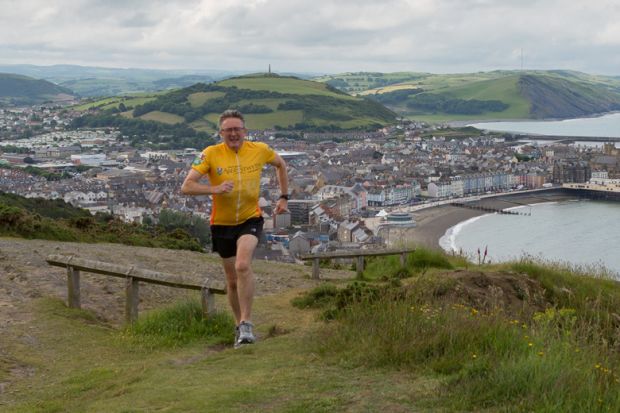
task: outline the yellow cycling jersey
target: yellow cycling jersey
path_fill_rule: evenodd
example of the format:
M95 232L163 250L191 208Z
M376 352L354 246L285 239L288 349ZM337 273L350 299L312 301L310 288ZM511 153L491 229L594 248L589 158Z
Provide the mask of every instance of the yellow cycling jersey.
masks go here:
M210 185L214 186L219 185L225 181L232 181L234 184L232 192L219 194L212 194L213 201L210 221L211 225L237 225L253 217L261 217L261 211L258 205L261 173L264 164L274 161L276 154L266 143L245 141L237 153L224 143L208 146L193 163L192 168L202 174L208 174Z

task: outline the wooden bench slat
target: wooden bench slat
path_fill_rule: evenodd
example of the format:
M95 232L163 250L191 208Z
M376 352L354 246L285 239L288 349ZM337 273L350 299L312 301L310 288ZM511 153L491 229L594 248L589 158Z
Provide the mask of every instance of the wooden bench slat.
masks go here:
M305 260L309 260L317 258L319 259L342 258L355 258L361 256L367 257L368 256L379 256L398 255L402 254L411 253L415 251L415 249L393 249L387 250L370 250L346 251L324 252L313 254L301 254L298 259Z
M401 265L404 266L406 262L406 257L408 253L415 252L415 249L408 248L410 249L393 249L371 250L345 251L325 252L313 254L303 254L299 255L299 259L306 261L311 259L313 263L312 276L313 279L320 279L319 274L319 264L321 259L348 258L357 258L356 267L357 276L360 277L364 269L364 257L371 256L380 256L399 255Z
M197 290L207 288L214 293L221 294L227 293L223 285L215 285L211 282L201 284L186 280L176 275L133 267L128 271L126 267L119 265L110 263L79 258L73 256L55 255L50 255L47 259L48 264L54 266L65 267L69 266L77 270L124 278L131 277L139 281L178 288Z

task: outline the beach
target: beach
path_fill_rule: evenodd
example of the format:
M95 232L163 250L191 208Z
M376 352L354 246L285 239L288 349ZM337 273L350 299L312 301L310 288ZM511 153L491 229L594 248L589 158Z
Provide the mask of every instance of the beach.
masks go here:
M414 231L411 230L408 242L429 248L440 249L439 240L446 232L450 228L462 222L474 217L484 215L490 212L449 205L443 205L424 209L413 212L417 225ZM505 209L525 205L547 202L558 202L576 198L577 197L561 192L555 193L533 194L517 194L503 195L479 200L475 204L484 208Z

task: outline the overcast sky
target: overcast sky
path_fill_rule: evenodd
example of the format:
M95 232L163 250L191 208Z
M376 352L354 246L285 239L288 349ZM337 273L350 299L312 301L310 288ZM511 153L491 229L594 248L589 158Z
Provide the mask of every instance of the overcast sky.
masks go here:
M275 72L414 71L452 73L521 68L521 55L524 69L570 69L596 74L620 75L620 0L333 0L0 0L0 64L69 64L128 68L257 70L266 71L268 63Z

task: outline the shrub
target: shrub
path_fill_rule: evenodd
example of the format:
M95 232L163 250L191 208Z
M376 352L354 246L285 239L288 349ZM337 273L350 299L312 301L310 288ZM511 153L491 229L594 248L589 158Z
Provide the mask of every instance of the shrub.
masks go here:
M300 308L323 308L332 303L337 295L338 293L338 288L332 284L323 284L291 300L291 304L295 307Z

